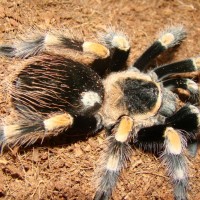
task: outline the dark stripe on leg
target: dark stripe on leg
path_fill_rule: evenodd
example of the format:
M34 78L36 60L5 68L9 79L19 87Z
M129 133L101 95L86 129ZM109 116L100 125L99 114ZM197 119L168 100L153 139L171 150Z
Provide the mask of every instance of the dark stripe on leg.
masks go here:
M198 58L194 59L189 59L173 63L164 65L156 68L152 71L156 73L158 80L161 80L170 76L177 73L181 73L194 72L198 70L200 66L199 63Z
M176 200L186 200L187 198L188 179L187 170L187 165L185 157L183 154L184 149L186 145L186 142L184 137L178 132L174 129L170 127L167 127L164 133L165 142L164 143L164 150L160 158L166 166L168 173L172 180L172 182L174 186L174 195Z
M200 115L199 110L198 108L192 105L185 105L185 106L178 110L173 116L166 118L166 124L173 127L177 129L186 130L184 131L191 132L196 131L199 126L199 119Z
M188 100L194 102L194 103L198 103L199 101L199 89L197 83L196 83L193 81L189 79L185 78L173 78L175 79L171 79L164 81L163 82L163 86L168 89L173 91L178 88L181 88L190 92Z
M135 139L134 144L137 148L138 147L144 151L153 152L151 153L156 153L156 154L160 152L162 148L164 140L163 135L164 130L165 132L166 126L167 125L157 125L149 127L146 128L142 128L138 133Z
M73 117L67 113L63 113L65 114L58 114L47 119L33 119L33 121L30 120L16 123L16 124L11 125L7 125L0 127L0 141L3 146L7 144L15 145L17 144L21 145L25 144L29 145L34 143L38 138L42 138L46 136L55 135L56 135L60 132L69 128L73 123Z
M125 116L120 119L119 125L118 123L113 130L113 135L107 138L107 145L104 154L101 159L101 168L99 172L97 172L97 191L94 198L96 200L105 200L110 198L112 194L112 192L119 178L120 173L123 168L126 167L128 161L129 161L131 153L131 148L129 144L130 137L129 133L130 135L132 131L133 122L132 119L126 116Z
M130 51L130 49L126 51L118 49L114 49L114 51L112 55L111 56L110 68L109 66L107 73L121 71L125 69L126 69L126 62L128 58Z
M11 58L15 56L14 53L15 55L15 48L10 46L2 46L4 45L0 46L0 56L2 56L11 57Z
M100 39L105 46L110 50L110 61L108 64L107 73L120 71L125 69L127 68L126 63L127 60L130 52L130 44L127 36L121 32L113 31L115 30L111 30L104 34L102 35L101 39Z
M187 90L192 94L194 94L198 93L198 85L193 81L189 79L183 78L178 78L174 79L171 79L164 81L163 82L164 87L169 88L167 89L173 90L177 88L181 88Z
M157 41L156 41L139 57L133 65L133 67L135 67L141 71L143 71L150 61L169 48L173 47L177 45L186 37L186 33L182 26L178 26L176 27L171 27L166 30L162 32Z
M139 57L133 65L133 67L135 67L141 71L143 71L150 61L156 57L166 49L159 41L155 41L143 54Z

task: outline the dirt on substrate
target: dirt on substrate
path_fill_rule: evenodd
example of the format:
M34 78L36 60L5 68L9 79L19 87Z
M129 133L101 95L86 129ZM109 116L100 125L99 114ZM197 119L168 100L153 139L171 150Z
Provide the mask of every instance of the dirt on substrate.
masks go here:
M130 61L136 59L151 42L155 37L158 32L167 26L181 24L185 26L188 31L188 37L183 43L173 57L173 61L178 60L199 55L200 47L200 42L199 38L200 34L200 1L172 0L167 1L161 0L132 0L134 1L124 0L119 1L112 0L108 1L94 0L71 1L63 0L9 0L0 0L0 37L1 43L8 42L10 38L15 38L19 32L24 32L28 34L27 30L31 27L39 27L43 29L61 27L68 28L79 31L86 39L93 39L99 31L101 32L111 25L123 31L128 34L132 47ZM78 132L74 137L63 135L45 140L42 144L38 143L27 148L20 148L16 147L5 152L0 157L0 199L78 199L82 200L87 199L92 199L95 191L94 184L94 170L98 165L98 158L102 151L102 146L104 139L104 133L103 131L98 135L93 137L82 139ZM159 199L168 200L173 199L172 187L163 167L158 158L152 155L136 150L133 154L128 167L124 172L119 182L113 195L113 199L118 200L124 199L131 200L152 200ZM188 157L189 165L189 200L200 200L200 151L195 158ZM5 77L13 71L16 66L13 60L1 59L0 72L0 79L5 81ZM2 123L5 116L9 115L11 110L11 106L1 89L0 97L1 113L1 117ZM172 62L171 56L167 62Z

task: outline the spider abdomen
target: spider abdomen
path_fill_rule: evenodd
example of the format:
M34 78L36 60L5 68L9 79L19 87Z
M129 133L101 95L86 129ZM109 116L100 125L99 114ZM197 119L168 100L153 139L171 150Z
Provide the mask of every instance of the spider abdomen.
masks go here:
M39 112L44 115L55 112L65 111L70 113L73 115L79 115L92 114L97 111L100 107L103 100L103 96L104 92L102 83L99 77L95 72L81 64L72 60L64 58L60 56L45 55L36 59L27 65L19 74L14 83L13 81L15 90L12 96L14 105L19 111L24 113L28 111L35 112Z

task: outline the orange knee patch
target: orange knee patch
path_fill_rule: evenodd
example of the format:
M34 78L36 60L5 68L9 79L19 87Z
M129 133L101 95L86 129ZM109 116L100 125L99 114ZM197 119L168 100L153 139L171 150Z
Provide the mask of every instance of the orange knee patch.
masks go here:
M167 143L166 144L169 152L173 154L177 154L176 155L181 153L182 149L182 145L181 138L178 132L172 128L170 127L169 127L165 130L164 135L164 136L167 140Z
M128 138L129 134L132 130L133 124L133 119L127 116L126 116L122 117L122 118L119 124L119 125L115 134L115 139L120 142L125 142Z
M110 51L104 46L98 43L90 42L84 42L82 48L83 46L83 51L87 53L90 53L97 56L102 58L106 58L110 55Z
M73 119L70 114L65 113L63 114L61 114L57 115L45 120L44 121L45 130L47 131L51 131L55 129L62 128L66 127L66 128L70 127L73 123Z

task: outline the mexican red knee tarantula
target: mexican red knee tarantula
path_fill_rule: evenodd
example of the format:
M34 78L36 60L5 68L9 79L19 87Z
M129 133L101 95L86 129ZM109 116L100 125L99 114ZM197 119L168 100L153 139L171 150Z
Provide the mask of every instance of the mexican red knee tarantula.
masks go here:
M17 122L2 125L0 129L0 138L2 145L32 143L39 138L57 134L73 127L78 127L82 123L90 122L88 129L94 128L93 132L103 128L107 131L106 145L98 171L97 189L94 200L105 200L110 198L122 170L130 159L133 146L157 153L161 160L165 164L174 187L174 193L175 199L183 200L187 199L188 178L187 167L184 151L187 147L193 154L196 150L196 140L199 124L199 109L197 108L199 92L197 83L190 79L190 72L198 72L200 65L200 57L191 58L177 62L160 66L150 70L147 67L151 61L164 51L177 45L186 37L185 30L180 26L169 28L162 32L159 37L131 66L127 66L127 61L130 51L130 45L126 35L120 32L110 31L103 35L99 43L84 41L64 35L63 33L50 31L39 35L31 39L19 41L10 45L0 45L0 54L3 56L17 58L26 58L25 64L19 67L18 73L13 76L9 90L13 106L19 114L19 118ZM190 95L186 103L180 103L180 94L173 93L179 87Z

